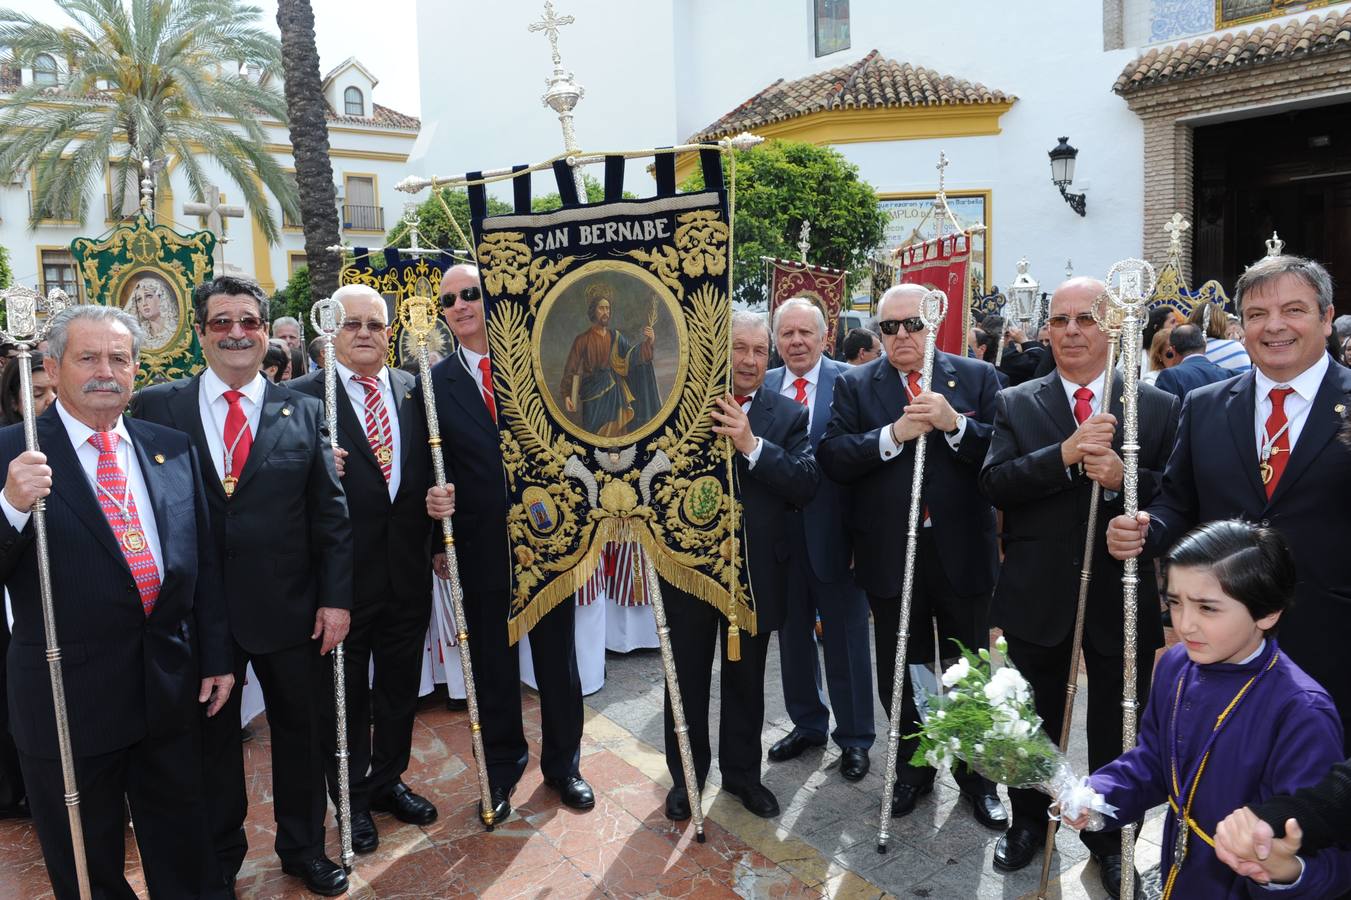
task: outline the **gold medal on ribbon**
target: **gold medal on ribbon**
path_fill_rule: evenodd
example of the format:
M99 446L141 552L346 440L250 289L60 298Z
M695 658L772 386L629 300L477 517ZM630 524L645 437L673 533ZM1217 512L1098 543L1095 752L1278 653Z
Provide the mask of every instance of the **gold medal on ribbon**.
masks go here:
M391 464L392 458L392 448L386 445L377 448L375 454L377 459L381 466L387 466Z
M222 480L222 485L227 498L232 497L238 481L236 477L232 475L227 475Z
M144 535L140 530L133 528L127 528L123 534L121 543L127 552L134 553L138 553L146 548L146 541Z
M1259 472L1261 480L1264 485L1269 484L1275 472L1269 462L1263 460L1259 466Z

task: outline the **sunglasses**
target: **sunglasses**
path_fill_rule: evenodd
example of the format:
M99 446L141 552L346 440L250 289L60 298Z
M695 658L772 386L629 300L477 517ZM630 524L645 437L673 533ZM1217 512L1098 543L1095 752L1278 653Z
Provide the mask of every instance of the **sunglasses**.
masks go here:
M440 296L440 304L442 308L449 308L453 306L457 299L462 299L467 302L472 303L481 300L482 294L480 287L476 285L472 285L455 292L446 293Z
M896 335L903 328L908 333L916 333L926 328L922 318L916 316L903 319L891 319L878 322L878 328L886 336Z
M261 318L253 316L244 316L237 319L221 317L211 319L206 322L206 329L215 334L224 334L230 332L236 323L244 332L256 332L261 330L265 323Z
M345 331L351 334L359 333L363 328L370 333L374 334L383 332L387 329L387 325L382 322L374 320L363 322L359 320L347 320L342 323L341 328Z
M1085 312L1072 317L1063 314L1050 316L1045 324L1053 330L1062 330L1067 328L1072 318L1081 331L1097 324L1097 320L1092 313Z

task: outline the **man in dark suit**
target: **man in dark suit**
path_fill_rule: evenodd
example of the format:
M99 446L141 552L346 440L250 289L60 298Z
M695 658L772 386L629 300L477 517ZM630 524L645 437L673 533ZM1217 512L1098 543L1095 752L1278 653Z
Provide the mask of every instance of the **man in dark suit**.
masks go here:
M50 330L45 365L62 398L36 423L41 452L25 451L22 425L0 430L0 463L7 471L0 507L0 573L12 599L15 622L7 663L11 724L47 869L57 899L78 897L45 645L37 553L29 511L36 500L45 496L53 598L90 881L94 897L135 898L124 876L124 821L128 803L148 888L155 897L225 898L231 896L220 878L206 826L201 765L202 708L211 722L223 720L238 734L238 711L230 722L226 700L234 686L225 613L196 454L184 434L122 416L136 376L143 332L133 317L118 308L79 305L59 315Z
M795 758L808 747L825 745L832 707L837 724L832 736L842 752L839 771L846 780L859 781L870 771L869 750L875 739L867 602L852 578L849 533L845 527L845 493L840 484L823 477L815 496L793 520L801 524L793 531L786 613L779 635L784 702L795 727L769 749L769 760L777 762ZM848 367L824 356L826 322L819 308L805 298L786 301L775 312L773 327L776 347L786 365L767 372L765 389L804 406L808 412L808 436L813 453L829 421L835 381ZM819 615L830 708L825 703L814 630Z
M1160 556L1196 523L1237 517L1277 528L1294 554L1299 577L1294 607L1281 619L1280 648L1329 691L1339 710L1345 734L1351 735L1351 686L1342 655L1329 649L1338 637L1351 631L1351 558L1344 539L1351 530L1351 449L1335 438L1351 403L1351 370L1334 364L1325 349L1333 314L1333 287L1326 269L1316 261L1283 255L1255 262L1238 280L1235 295L1254 369L1229 380L1196 389L1184 401L1175 448L1170 456L1159 495L1135 521L1120 515L1110 522L1107 546L1119 560L1143 552L1146 558Z
M721 699L719 729L719 761L723 790L737 797L748 811L766 819L779 814L778 800L760 780L761 750L764 710L764 674L770 632L783 626L789 554L793 535L801 533L800 512L817 490L819 471L809 451L807 409L762 387L769 358L770 336L766 318L750 312L733 312L731 325L733 397L718 398L712 413L714 431L732 441L746 544L745 559L757 616L756 635L740 630L740 660L728 661L725 635L720 656ZM700 792L711 763L709 720L712 663L725 619L713 606L663 581L662 592ZM664 804L667 817L680 822L692 814L675 734L669 694L665 704L665 747L668 769L675 783Z
M1052 294L1048 322L1057 371L998 394L993 436L980 478L982 492L1004 515L1004 557L992 607L991 623L1003 629L1011 660L1028 680L1047 735L1058 742L1061 730L1092 483L1103 488L1082 646L1091 688L1087 696L1089 764L1093 770L1118 757L1122 744L1123 633L1120 564L1106 553L1106 519L1122 509L1121 378L1114 372L1111 400L1103 406L1108 337L1093 317L1104 288L1100 281L1080 277L1065 282ZM1154 497L1175 435L1179 403L1174 397L1142 383L1139 393L1139 491L1142 504ZM1033 859L1044 845L1049 797L1033 789L1010 789L1012 824L995 848L994 865L1005 872L1020 869ZM1147 697L1155 650L1163 645L1153 573L1145 573L1138 590L1137 694L1142 708ZM1079 832L1099 864L1105 888L1116 897L1120 882L1120 836L1115 832Z
M427 513L435 519L452 514L485 753L496 822L501 822L511 813L509 798L529 759L522 723L519 653L509 642L507 627L511 586L505 474L502 465L479 272L474 265L456 265L446 272L440 287L441 310L459 347L431 371L449 487L427 491ZM578 771L583 720L580 680L574 652L574 603L565 601L543 616L530 631L530 650L539 688L542 724L541 768L545 784L558 791L564 804L580 811L594 807L594 793ZM436 554L437 574L446 578L444 555Z
M141 389L133 406L135 416L188 433L203 464L219 569L228 602L235 679L241 683L250 661L264 694L272 743L272 783L277 830L274 845L286 873L301 878L312 892L332 896L347 891L346 873L324 855L325 794L316 702L321 690L332 691L331 679L322 678L321 660L348 632L352 594L352 529L318 400L265 380L258 369L267 344L267 299L255 283L225 275L198 286L193 295L195 326L209 368L196 377ZM204 735L210 825L223 876L232 884L248 849L244 827L247 799L239 724L239 691L220 715L207 724Z
M1206 356L1206 338L1196 325L1186 324L1175 327L1169 334L1169 343L1177 359L1172 365L1159 372L1154 386L1175 395L1181 402L1192 389L1232 378L1236 373L1209 360Z
M346 310L334 341L338 395L336 409L338 438L344 457L343 485L352 524L354 602L351 627L345 640L347 718L353 850L369 854L379 845L371 810L389 812L402 822L426 826L437 819L436 806L409 789L401 779L409 764L425 637L431 610L431 528L425 513L425 494L431 482L431 467L422 397L413 375L385 364L389 350L389 315L384 297L366 285L346 285L333 294ZM326 687L320 689L321 727L330 796L337 798L335 695ZM323 400L324 374L321 370L289 383L293 389ZM368 675L374 659L374 685Z
M867 594L872 611L879 696L885 709L890 710L906 547L905 531L911 501L915 440L927 440L923 515L918 537L907 663L933 662L932 620L936 618L943 656L957 655L955 640L974 650L988 645L988 604L997 569L994 511L977 489L977 475L988 448L998 385L994 369L986 363L940 352L935 357L931 384L919 383L927 329L918 314L926 290L918 285L900 285L887 290L878 307L886 355L836 379L832 417L816 453L826 476L848 486L856 579ZM902 739L897 763L898 781L891 812L896 818L911 813L919 796L932 790L935 769L908 765L917 741ZM991 782L961 767L955 772L963 799L971 803L978 823L1001 829L1008 820ZM900 731L911 734L919 727L911 678L904 679ZM888 524L879 535L879 520Z

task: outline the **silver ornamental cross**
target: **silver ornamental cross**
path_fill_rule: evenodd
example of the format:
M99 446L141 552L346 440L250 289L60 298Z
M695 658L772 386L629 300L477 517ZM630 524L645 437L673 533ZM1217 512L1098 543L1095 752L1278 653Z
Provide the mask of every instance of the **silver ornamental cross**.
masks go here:
M574 80L573 74L562 67L558 43L558 28L575 22L573 16L556 16L552 3L547 0L544 5L545 13L543 19L527 26L531 33L544 32L549 39L553 64L553 73L546 81L546 91L541 99L544 104L556 112L562 132L565 152L570 155L578 153L580 149L573 126L573 110L585 94L584 88ZM580 203L585 203L587 199L580 168L573 163L572 170Z
M1181 213L1175 212L1168 222L1164 224L1163 229L1169 234L1170 240L1169 256L1180 257L1182 250L1181 240L1183 233L1191 228L1191 223L1183 217Z
M804 219L801 226L799 240L797 245L801 256L801 262L805 265L808 261L808 254L810 247L810 238L811 224L809 220Z
M1282 255L1285 244L1285 242L1279 238L1277 232L1273 231L1271 238L1266 241L1266 245L1267 251L1266 256L1269 258Z
M184 215L204 216L207 221L207 229L217 238L213 255L213 266L217 275L224 273L225 260L224 253L224 218L243 218L247 211L241 206L223 204L221 192L215 184L208 184L205 189L205 202L191 202L183 204Z
M553 66L561 66L561 57L558 47L558 29L563 26L573 24L575 20L573 16L569 15L560 17L555 14L552 2L545 2L544 6L545 12L543 19L528 26L530 33L545 32L551 46Z

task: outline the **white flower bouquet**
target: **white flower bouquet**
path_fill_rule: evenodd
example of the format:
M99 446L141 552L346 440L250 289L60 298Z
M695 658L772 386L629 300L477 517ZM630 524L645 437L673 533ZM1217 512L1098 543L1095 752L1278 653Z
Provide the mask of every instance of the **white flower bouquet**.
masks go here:
M946 769L958 758L987 779L1012 787L1039 789L1054 799L1053 811L1073 819L1086 809L1090 812L1089 830L1099 830L1103 824L1102 815L1114 815L1116 810L1088 785L1088 778L1076 776L1064 755L1041 727L1042 721L1035 711L1030 687L1015 667L1007 663L992 673L990 651L981 648L976 654L961 646L961 657L941 675L942 693L930 694L920 705L922 724L912 765ZM1002 636L995 645L1002 654L1007 650Z

